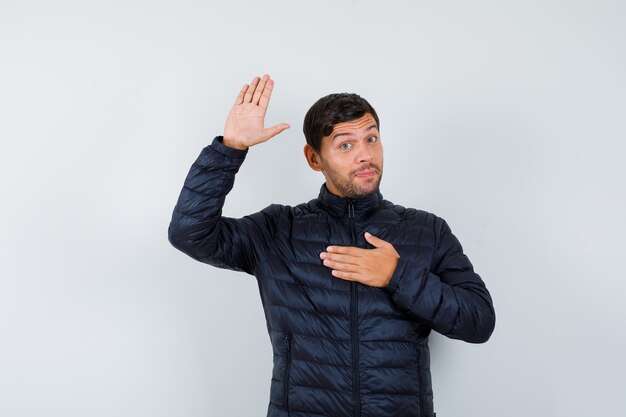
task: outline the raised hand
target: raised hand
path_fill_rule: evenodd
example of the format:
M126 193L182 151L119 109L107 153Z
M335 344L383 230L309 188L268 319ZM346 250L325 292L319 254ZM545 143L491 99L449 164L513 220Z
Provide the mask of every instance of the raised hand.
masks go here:
M239 94L227 118L224 130L223 143L230 147L243 150L255 145L266 141L291 126L285 122L271 127L265 128L264 123L265 116L272 92L274 83L266 73L262 78L255 77L250 84L244 85Z
M324 265L332 269L331 273L335 277L349 281L355 281L369 286L383 288L387 286L394 272L400 257L392 244L374 236L369 233L365 233L365 239L375 247L372 249L364 249L356 247L344 246L329 246L326 252L322 252L320 255Z

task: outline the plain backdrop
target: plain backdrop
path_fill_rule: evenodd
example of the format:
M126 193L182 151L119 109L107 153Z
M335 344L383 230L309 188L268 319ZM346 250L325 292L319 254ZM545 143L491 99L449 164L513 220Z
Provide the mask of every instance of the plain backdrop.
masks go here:
M304 163L303 114L316 99L331 92L354 91L366 97L379 112L386 161L381 193L392 202L431 211L446 219L493 295L497 316L496 330L488 344L471 345L434 334L431 338L435 408L440 417L625 416L626 228L626 125L626 2L618 0L466 1L140 1L1 1L0 17L0 415L4 417L41 416L84 417L265 416L269 393L271 354L255 278L194 262L167 243L167 225L186 173L200 150L219 134L238 90L255 75L271 73L276 83L267 123L291 122L293 128L251 151L226 202L225 215L239 217L273 203L296 204L315 197L323 180Z

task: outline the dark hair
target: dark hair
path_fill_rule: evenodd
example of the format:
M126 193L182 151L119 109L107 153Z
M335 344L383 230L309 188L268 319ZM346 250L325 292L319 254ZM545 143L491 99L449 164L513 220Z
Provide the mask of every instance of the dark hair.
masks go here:
M378 128L380 127L379 120L375 110L365 99L354 93L334 93L321 98L311 106L304 118L303 129L306 141L315 151L320 152L322 137L330 135L335 125L344 122L355 120L360 118L367 113L370 113L375 120Z

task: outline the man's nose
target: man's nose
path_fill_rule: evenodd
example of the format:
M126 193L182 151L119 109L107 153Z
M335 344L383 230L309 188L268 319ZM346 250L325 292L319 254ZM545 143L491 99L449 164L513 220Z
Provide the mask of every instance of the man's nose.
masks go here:
M357 161L360 163L367 162L371 162L373 158L371 150L366 147L361 147L357 156Z

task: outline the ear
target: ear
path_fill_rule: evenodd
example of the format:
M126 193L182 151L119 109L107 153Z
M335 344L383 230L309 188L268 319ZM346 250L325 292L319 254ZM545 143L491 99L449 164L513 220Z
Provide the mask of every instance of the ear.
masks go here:
M311 168L315 171L322 171L323 166L320 158L318 153L307 143L304 147L304 152L307 162Z

